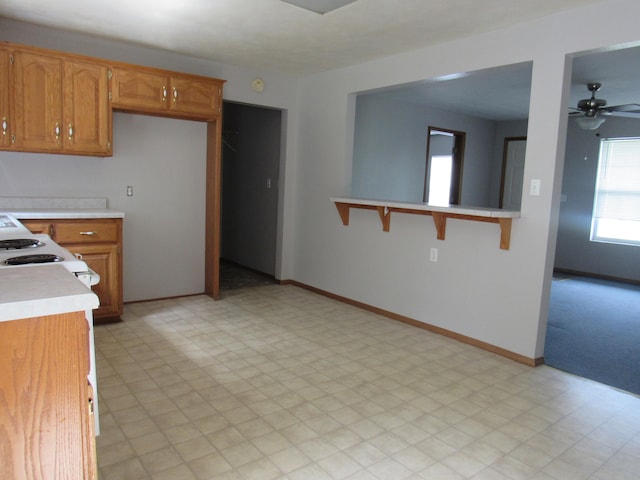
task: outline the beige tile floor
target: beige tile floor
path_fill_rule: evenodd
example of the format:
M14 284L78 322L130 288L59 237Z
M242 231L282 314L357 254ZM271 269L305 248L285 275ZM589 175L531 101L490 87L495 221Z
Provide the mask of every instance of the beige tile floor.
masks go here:
M204 296L126 305L123 323L96 327L96 338L102 433L96 445L101 480L284 479L292 480L515 479L596 480L637 479L640 468L640 398L545 366L534 369L444 337L372 314L292 286L273 285L232 291L217 303Z

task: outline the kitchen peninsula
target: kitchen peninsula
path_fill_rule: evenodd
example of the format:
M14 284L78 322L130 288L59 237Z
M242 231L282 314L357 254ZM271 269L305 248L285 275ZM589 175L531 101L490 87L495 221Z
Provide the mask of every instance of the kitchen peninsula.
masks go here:
M0 363L4 368L0 378L0 462L4 478L41 478L43 469L59 472L58 478L96 479L94 416L94 391L87 378L90 372L90 324L84 312L98 307L98 297L63 266L52 264L0 269Z

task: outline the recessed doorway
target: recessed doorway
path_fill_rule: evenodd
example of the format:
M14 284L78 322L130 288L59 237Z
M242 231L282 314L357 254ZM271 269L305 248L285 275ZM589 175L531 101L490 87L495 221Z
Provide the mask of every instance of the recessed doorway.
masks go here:
M229 281L238 284L239 267L243 271L241 276L245 279L257 274L274 280L276 269L279 182L282 134L282 111L274 109L225 101L223 106L221 250L221 263L227 263L220 271L220 285L224 291L225 274L235 276ZM251 279L247 284L262 284Z

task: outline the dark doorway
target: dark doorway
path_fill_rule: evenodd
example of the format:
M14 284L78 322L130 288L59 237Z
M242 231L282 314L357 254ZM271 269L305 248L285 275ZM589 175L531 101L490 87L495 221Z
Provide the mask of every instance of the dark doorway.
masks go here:
M275 277L276 245L278 217L278 196L281 149L282 112L278 110L224 101L223 108L222 182L221 257L221 261L269 276ZM231 269L221 269L221 289L224 284L224 273Z

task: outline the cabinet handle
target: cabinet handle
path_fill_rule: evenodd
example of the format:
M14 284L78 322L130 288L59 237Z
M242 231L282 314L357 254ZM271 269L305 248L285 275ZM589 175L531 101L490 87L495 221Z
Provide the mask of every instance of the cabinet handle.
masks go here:
M162 100L163 102L166 101L167 95L167 90L166 86L163 86L162 89Z
M173 102L176 102L178 97L178 92L176 87L174 87L173 90Z
M8 128L8 124L6 119L7 118L3 116L2 121L2 134L5 135L6 135Z
M70 123L68 126L68 136L69 140L72 140L74 131L73 128L72 124Z
M93 231L82 231L78 233L81 235L90 236L97 235L97 232Z
M52 224L50 224L49 227L49 236L53 239L55 239L55 226Z
M59 122L56 122L54 130L55 136L57 141L59 139L60 133L60 129Z

